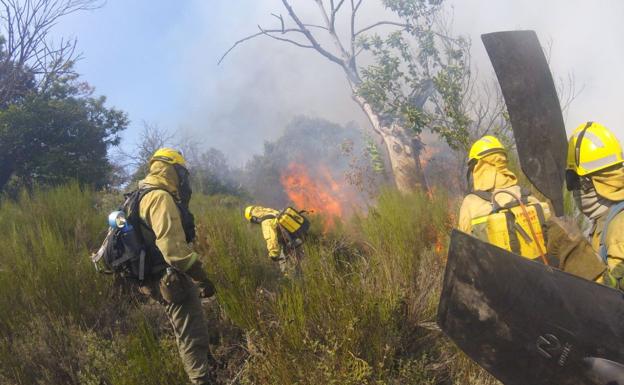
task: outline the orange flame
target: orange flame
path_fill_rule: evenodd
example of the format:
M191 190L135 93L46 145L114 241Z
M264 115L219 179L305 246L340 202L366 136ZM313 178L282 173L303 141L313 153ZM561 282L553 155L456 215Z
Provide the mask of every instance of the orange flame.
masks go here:
M343 217L344 211L345 195L345 188L336 181L327 167L323 166L318 166L314 173L316 177L312 178L306 166L298 163L291 163L281 176L281 182L288 197L297 208L315 212L324 216L324 231L328 230L335 225L335 219Z

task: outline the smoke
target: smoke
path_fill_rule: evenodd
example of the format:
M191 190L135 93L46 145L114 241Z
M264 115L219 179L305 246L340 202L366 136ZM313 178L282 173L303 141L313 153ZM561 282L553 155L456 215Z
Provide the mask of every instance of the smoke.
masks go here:
M624 46L621 42L621 38L624 34L624 26L621 22L621 18L624 13L624 2L617 0L585 1L579 0L549 0L545 1L533 0L518 1L508 0L491 1L479 0L454 0L455 31L471 36L473 44L473 60L481 75L487 75L493 72L480 38L480 34L495 31L521 29L535 29L543 46L550 47L550 65L555 78L567 78L568 74L573 74L576 82L576 90L581 92L566 113L566 125L569 132L583 121L594 120L602 123L614 130L620 139L624 139L624 117L620 112L621 91L624 86L624 72L619 68L624 58Z
M279 26L279 21L270 14L276 12L287 16L280 0L191 0L171 3L138 0L131 2L110 2L100 11L72 15L59 26L59 36L77 36L84 59L78 63L78 69L100 92L108 96L110 103L129 112L133 124L128 136L131 141L139 134L141 120L155 122L172 131L184 128L206 147L220 148L235 166L242 166L254 154L261 153L265 140L276 140L293 117L303 115L323 118L343 125L352 120L362 127L370 125L354 102L340 68L310 49L299 48L263 37L245 43L233 50L220 67L215 62L239 38L258 31L257 26ZM569 110L566 122L569 130L584 120L593 119L610 127L624 139L624 118L619 111L620 90L624 88L624 72L619 68L624 58L624 47L619 41L624 31L620 18L624 13L624 2L617 0L586 1L576 0L497 0L447 0L453 8L455 33L469 36L473 43L473 64L481 77L490 78L494 73L480 41L480 34L499 30L535 29L544 45L551 45L551 65L555 76L575 75L577 90L585 87ZM385 14L380 0L366 0L357 23L363 26ZM303 19L318 23L322 21L315 2L307 0L291 0ZM343 31L347 24L342 18L337 25ZM328 49L334 48L328 41L321 41Z
M203 55L202 65L184 69L189 78L186 85L192 95L203 95L197 98L191 98L187 107L190 111L184 123L202 137L206 137L210 145L223 149L235 164L243 164L252 154L261 152L264 141L277 139L283 132L286 126L294 117L302 115L322 118L343 125L354 121L362 127L368 127L369 123L361 110L352 100L349 87L341 68L320 55L316 51L297 47L262 36L240 45L228 55L220 66L216 66L216 61L236 40L258 31L258 23L265 28L279 27L280 21L269 13L282 14L288 23L288 16L280 1L270 0L260 0L247 5L249 13L245 19L236 21L239 27L219 31L219 50L212 49ZM322 24L321 16L315 3L310 1L292 1L302 19L311 23ZM206 38L197 38L189 43L189 52L199 52L209 46L208 40L215 41L215 37L209 34L199 34ZM221 8L223 12L233 13L237 7L233 6ZM211 6L201 6L200 12L211 12ZM331 49L331 42L320 40L324 46ZM337 26L343 30L347 25L342 20ZM205 27L213 31L221 28L213 25ZM364 10L372 10L372 6L365 6Z
M220 67L215 65L217 59L233 42L250 33L257 32L257 24L267 27L279 25L279 21L269 13L276 12L286 15L280 1L274 0L247 2L246 12L233 23L231 16L221 25L205 25L207 31L188 41L188 52L203 52L200 60L184 60L184 71L190 96L184 124L206 140L210 146L221 148L235 164L241 164L253 154L260 152L264 140L275 140L295 115L317 116L341 124L354 120L362 127L369 127L366 118L351 99L349 89L341 69L313 50L300 48L262 37L244 43L231 52ZM480 77L486 80L494 75L480 40L480 34L499 30L522 29L535 29L546 48L550 47L551 67L556 77L566 78L570 74L574 75L576 85L564 82L569 93L573 85L580 93L567 113L566 120L569 131L584 120L597 120L614 129L620 137L624 137L624 120L618 110L618 91L624 84L624 74L614 63L621 63L624 49L618 41L624 29L618 19L624 9L624 3L617 1L590 2L561 0L519 2L515 1L458 0L451 2L455 33L469 36L473 43L473 62ZM321 23L320 15L313 1L292 1L304 20ZM378 18L384 12L379 3L368 3L362 9L359 24L365 25ZM223 15L234 15L239 8L233 5L218 8ZM199 14L216 11L211 6L196 4ZM324 42L326 47L332 48L331 44Z

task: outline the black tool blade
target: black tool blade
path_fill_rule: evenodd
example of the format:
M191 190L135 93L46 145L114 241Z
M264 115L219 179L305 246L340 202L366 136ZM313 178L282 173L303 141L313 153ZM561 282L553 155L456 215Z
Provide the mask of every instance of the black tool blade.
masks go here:
M596 365L596 362L614 362L608 368L612 371L624 362L624 299L621 292L577 277L548 266L523 258L458 231L452 234L442 294L438 311L438 324L447 335L470 357L506 385L575 385L600 384L596 379L618 377L611 372L599 373L606 365ZM608 382L613 385L624 385L622 382Z
M522 170L537 189L551 200L556 216L563 216L563 189L567 144L567 137L559 100L550 69L542 48L534 31L506 31L482 35L482 39L496 73L507 106Z

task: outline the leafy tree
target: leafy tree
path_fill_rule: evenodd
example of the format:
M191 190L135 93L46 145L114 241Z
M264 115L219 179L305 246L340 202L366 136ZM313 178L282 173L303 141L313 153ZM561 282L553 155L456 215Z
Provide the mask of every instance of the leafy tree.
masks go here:
M116 109L105 107L106 100L104 96L95 97L91 88L84 83L79 83L75 74L54 79L45 92L31 92L20 102L0 111L0 162L3 166L0 170L0 192L9 183L31 187L34 183L51 184L63 183L71 179L98 187L106 186L111 179L112 168L107 157L107 148L118 144L120 140L119 133L128 126L128 120L126 114Z
M363 0L314 0L324 21L321 25L307 22L300 17L288 0L281 0L293 26L288 25L283 16L274 14L280 23L278 28L259 28L259 32L237 41L224 56L239 44L256 37L265 36L300 47L312 49L342 69L350 86L353 98L367 116L373 129L383 139L396 185L401 191L410 191L425 184L419 158L422 147L420 135L425 127L439 134L453 147L466 141L469 119L464 112L462 103L469 71L469 42L464 38L454 36L443 22L443 0L380 0L393 16L391 20L381 20L364 27L358 26L357 17ZM336 26L339 21L349 30L345 37ZM332 49L322 45L326 41L332 42ZM388 32L371 34L383 27ZM368 63L362 55L368 53Z
M129 176L119 185L130 183L131 188L135 188L136 183L145 177L149 171L149 161L154 153L159 149L163 147L177 147L171 143L174 139L174 135L166 129L161 127L156 124L149 123L144 121L142 130L139 136L140 140L135 144L130 151L126 151L119 147L115 155L117 167L121 168Z
M224 154L219 149L211 148L199 155L198 159L193 159L191 166L192 179L194 184L194 190L208 195L219 194L242 195L243 191L235 181L235 177L237 172L230 167Z

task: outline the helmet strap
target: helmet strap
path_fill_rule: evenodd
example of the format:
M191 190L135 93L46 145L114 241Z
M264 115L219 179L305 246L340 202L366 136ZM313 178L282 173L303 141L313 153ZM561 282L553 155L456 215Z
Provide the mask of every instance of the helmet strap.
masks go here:
M580 154L581 144L587 130L588 129L593 125L593 121L589 121L583 129L579 134L577 138L575 149L575 162L577 167L581 166L580 165Z

